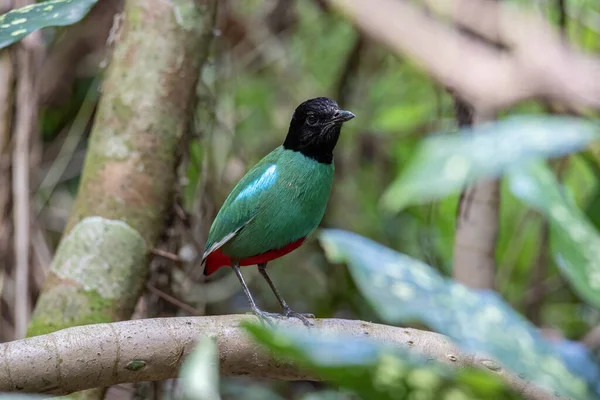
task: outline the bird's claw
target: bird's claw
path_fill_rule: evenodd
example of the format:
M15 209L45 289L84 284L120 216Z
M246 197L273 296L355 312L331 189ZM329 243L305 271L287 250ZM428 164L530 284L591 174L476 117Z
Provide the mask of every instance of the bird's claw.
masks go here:
M302 321L305 326L312 326L313 324L309 319L315 318L314 314L306 313L299 313L294 311L289 308L284 309L283 314L266 312L256 308L252 311L261 321L267 324L272 327L274 327L273 319L296 318Z
M299 313L292 310L289 307L284 309L284 313L285 317L291 318L296 318L301 320L305 326L312 326L313 324L309 319L309 318L313 319L315 318L314 314L308 313Z
M279 314L266 312L261 310L257 308L256 307L253 311L253 312L258 318L261 322L265 323L271 327L275 326L272 320L272 318L282 318L283 316Z

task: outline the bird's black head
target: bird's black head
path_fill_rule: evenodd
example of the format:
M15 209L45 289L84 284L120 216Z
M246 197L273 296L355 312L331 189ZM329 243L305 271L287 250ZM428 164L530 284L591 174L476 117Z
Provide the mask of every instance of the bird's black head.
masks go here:
M349 111L341 110L336 102L323 96L305 101L297 107L291 120L287 137L283 145L285 149L301 152L304 155L322 163L331 163L333 159L333 150L336 145L341 131L341 127L343 123L355 117L355 115Z

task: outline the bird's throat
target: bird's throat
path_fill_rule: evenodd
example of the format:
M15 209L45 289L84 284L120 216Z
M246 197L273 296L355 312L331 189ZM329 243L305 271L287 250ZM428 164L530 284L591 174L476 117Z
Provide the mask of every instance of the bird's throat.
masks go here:
M317 138L306 135L300 135L290 129L283 145L283 149L299 152L305 156L323 164L331 164L333 161L333 151L338 141L341 130L341 125L335 125L330 127L328 131L321 133Z

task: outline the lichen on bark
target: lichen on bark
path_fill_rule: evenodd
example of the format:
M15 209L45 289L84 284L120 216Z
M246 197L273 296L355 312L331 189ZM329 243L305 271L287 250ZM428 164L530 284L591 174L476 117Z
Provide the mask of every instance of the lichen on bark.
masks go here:
M32 320L28 330L29 337L76 325L107 322L120 319L118 313L127 313L134 305L143 282L140 276L144 276L147 250L146 244L140 234L122 221L109 220L99 217L88 217L77 224L71 232L63 238L51 266L50 275L39 301L35 316Z

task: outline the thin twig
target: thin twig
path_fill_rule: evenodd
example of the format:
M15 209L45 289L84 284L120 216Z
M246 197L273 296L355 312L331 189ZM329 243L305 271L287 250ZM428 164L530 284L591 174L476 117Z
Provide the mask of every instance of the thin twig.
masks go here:
M597 325L590 330L581 340L581 342L587 346L590 350L595 351L600 347L600 325Z
M12 192L6 189L11 187L11 139L14 99L14 78L15 72L13 62L14 58L12 52L4 49L0 54L0 189L0 227L0 268L1 274L0 279L1 283L0 292L1 297L0 314L0 341L12 340L14 320L10 314L14 309L14 291L5 288L14 288L14 278L13 273L14 263L12 258L13 232L11 209ZM12 8L12 0L0 0L0 12L5 13Z
M560 276L550 276L552 277L545 278L541 284L543 287L543 291L547 293L551 292L555 292L565 286L564 280L561 279ZM526 306L527 299L531 297L533 293L533 288L529 288L524 292L520 302L520 306L515 308L522 308Z
M160 290L149 284L147 284L146 287L149 291L168 302L184 310L193 316L198 316L202 314L202 313L193 307L170 295Z
M167 251L156 248L154 248L150 250L151 254L170 260L178 264L182 264L186 262L185 261L175 254Z
M15 261L15 335L17 339L25 336L30 313L29 296L30 215L30 146L33 135L37 132L38 98L36 79L37 66L40 59L41 39L41 33L37 31L25 38L16 48L19 71L16 96L17 106L14 136L15 134L15 145L13 153L13 187L14 209L13 216L15 235L14 243ZM26 0L19 0L15 5L20 8L32 2Z
M351 98L353 85L352 84L358 73L361 63L361 56L366 48L367 41L365 36L359 32L357 37L343 64L343 69L339 79L336 85L336 98L341 107L348 107L348 104Z
M559 26L563 37L566 37L567 24L568 22L567 13L566 8L567 10L566 0L555 0L558 2L556 3L559 13Z
M540 310L543 304L546 292L544 282L547 272L549 260L549 226L547 221L543 221L540 230L541 230L539 240L538 253L535 259L529 285L530 287L529 295L525 300L525 315L536 325L540 325Z
M59 152L46 175L37 190L38 199L38 215L45 206L47 202L50 198L73 156L96 107L98 95L97 79L94 79L71 126Z
M13 192L14 204L13 221L15 234L14 245L16 271L15 276L15 314L16 338L24 338L29 317L29 284L28 280L29 266L30 223L29 202L29 152L31 132L30 123L23 120L31 114L28 91L30 87L26 75L22 70L22 75L19 80L17 95L19 105L17 113L17 121L15 147L13 154ZM27 60L27 55L21 54L19 60ZM18 49L20 53L27 52L23 49Z

